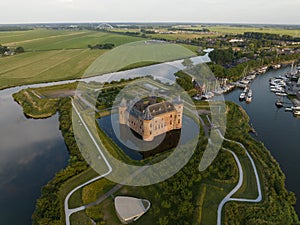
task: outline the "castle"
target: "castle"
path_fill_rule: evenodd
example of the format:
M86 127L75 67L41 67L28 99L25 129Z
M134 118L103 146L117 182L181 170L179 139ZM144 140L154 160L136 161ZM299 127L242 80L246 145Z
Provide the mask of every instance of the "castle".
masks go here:
M182 128L183 103L179 97L171 102L165 101L158 102L156 97L149 97L136 102L134 105L124 99L119 106L119 123L123 125L127 125L129 127L142 137L144 141L152 141L155 137L168 132L172 130L177 130Z

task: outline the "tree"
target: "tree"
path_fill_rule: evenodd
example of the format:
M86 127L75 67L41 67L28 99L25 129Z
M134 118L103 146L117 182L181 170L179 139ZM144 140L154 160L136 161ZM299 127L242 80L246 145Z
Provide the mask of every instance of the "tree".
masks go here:
M20 46L16 48L15 51L17 53L24 53L25 51L23 47Z

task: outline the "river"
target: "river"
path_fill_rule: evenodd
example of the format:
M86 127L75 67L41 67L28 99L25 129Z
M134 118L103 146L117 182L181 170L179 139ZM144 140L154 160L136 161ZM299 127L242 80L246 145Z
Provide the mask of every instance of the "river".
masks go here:
M1 224L6 225L10 224L19 225L27 225L31 224L31 216L34 210L36 201L41 193L41 189L59 170L67 165L68 155L65 144L59 129L58 114L51 118L43 120L36 120L28 119L24 116L22 108L16 103L11 96L15 89L0 91L0 204L0 212Z
M290 68L283 68L285 69L274 70L270 71L263 75L258 76L252 83L251 88L253 91L253 100L251 104L247 104L239 101L239 96L242 90L236 89L225 96L226 100L232 101L242 106L246 111L250 117L250 120L257 133L256 139L263 142L270 151L280 165L286 177L286 181L287 189L296 193L298 199L296 207L296 211L300 216L300 178L299 174L300 168L300 147L299 143L300 131L300 118L294 118L291 112L285 112L284 108L279 109L274 105L278 97L273 93L269 91L269 80L271 77L275 77L286 74L284 73L290 70ZM292 104L286 99L285 99L286 105Z

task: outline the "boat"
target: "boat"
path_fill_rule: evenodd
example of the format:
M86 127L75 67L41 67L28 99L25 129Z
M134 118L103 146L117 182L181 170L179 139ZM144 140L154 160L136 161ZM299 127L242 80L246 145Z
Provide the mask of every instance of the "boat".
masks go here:
M294 111L293 113L295 117L300 116L300 111Z
M251 89L249 89L249 90L246 97L246 103L251 103L252 101L253 93Z
M252 101L252 97L247 96L246 99L246 103L251 103Z
M253 80L257 77L256 76L255 74L250 74L252 75L249 75L245 78L248 80Z
M277 64L272 66L274 68L272 69L277 69L281 68L281 64Z
M245 99L246 95L246 93L244 92L242 92L239 97L239 100L242 101Z
M295 106L291 107L291 109L296 111L300 111L300 106Z
M284 97L288 95L285 93L279 92L274 93L278 96L281 96Z
M248 97L251 97L252 99L253 93L251 89L250 88L248 92Z
M283 104L281 100L279 99L278 99L275 104L278 108L282 108L283 106Z
M291 108L285 108L285 111L288 112L293 112L293 109Z

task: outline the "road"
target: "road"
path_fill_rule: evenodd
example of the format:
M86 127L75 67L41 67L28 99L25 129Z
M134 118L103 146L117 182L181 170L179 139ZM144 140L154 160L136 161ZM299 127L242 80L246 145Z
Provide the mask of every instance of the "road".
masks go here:
M229 142L234 143L240 146L245 150L246 154L250 161L252 165L255 174L257 187L258 189L258 197L255 199L232 198L231 198L241 187L243 183L243 175L244 175L242 167L240 162L236 154L232 151L225 149L226 150L230 152L234 157L239 169L239 179L238 183L234 188L221 202L218 207L217 224L217 225L221 225L222 223L222 210L224 206L227 202L233 201L244 202L254 203L258 203L262 201L262 195L261 186L256 166L254 161L249 153L242 143L231 140L224 138L220 131L218 130L217 130L221 138Z

